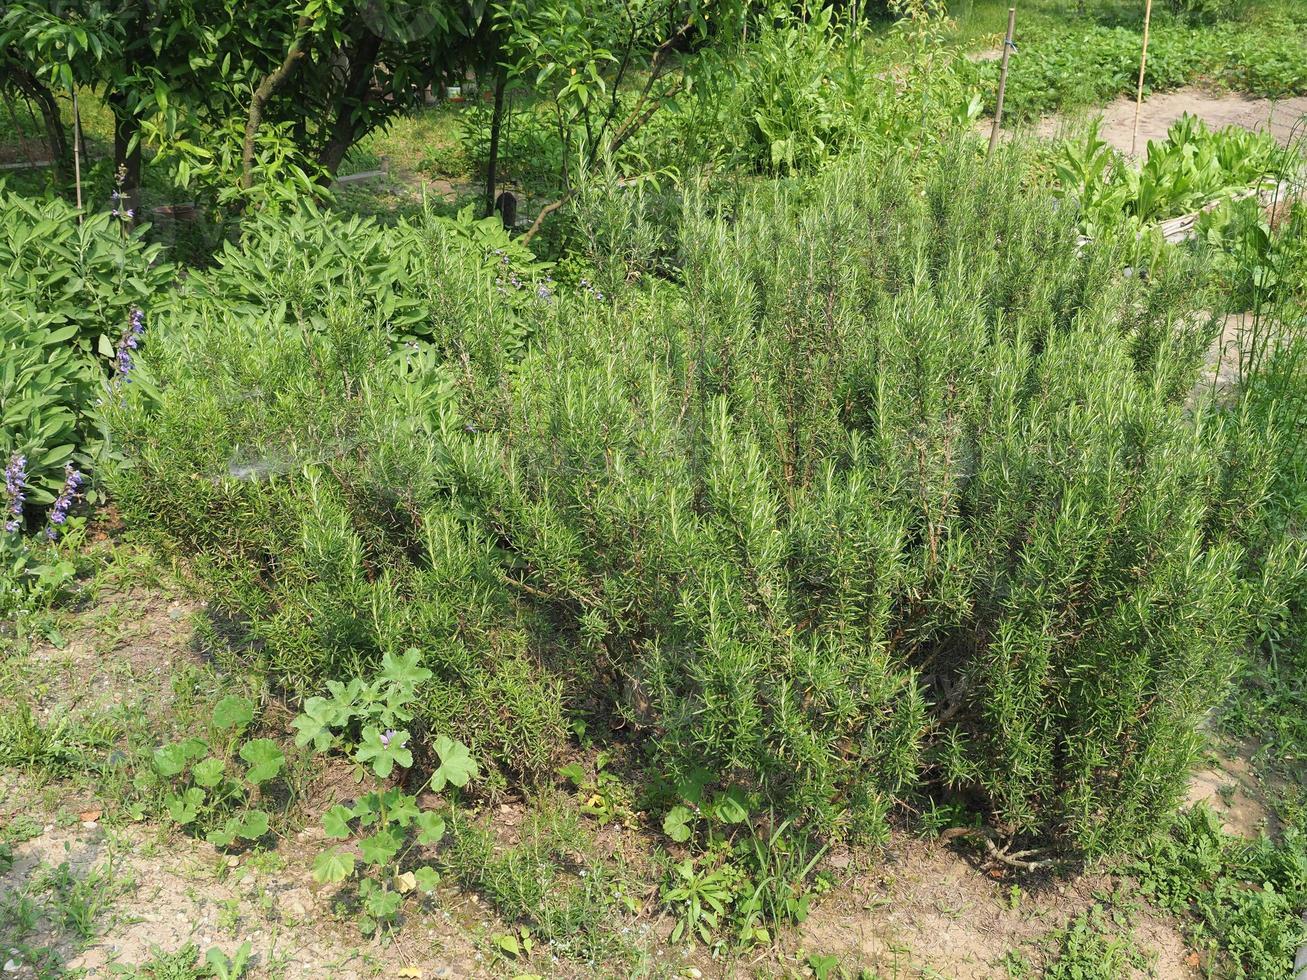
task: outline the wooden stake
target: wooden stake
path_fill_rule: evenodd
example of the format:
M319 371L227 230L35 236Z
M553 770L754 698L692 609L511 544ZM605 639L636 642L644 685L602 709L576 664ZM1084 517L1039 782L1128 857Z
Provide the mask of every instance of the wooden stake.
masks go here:
M78 214L78 224L82 222L82 191L80 165L80 159L81 133L79 108L77 91L74 86L72 93L74 116L74 154L76 197L76 203Z
M1136 104L1132 134L1131 155L1135 154L1136 148L1144 84L1150 25L1152 0L1145 0L1145 7L1140 68L1138 78Z
M1014 46L1014 32L1016 13L1016 7L1009 7L1008 16L1008 25L1003 47L1000 77L997 95L995 113L987 154L987 158L994 152L998 139L1001 124L1009 62L1009 58Z

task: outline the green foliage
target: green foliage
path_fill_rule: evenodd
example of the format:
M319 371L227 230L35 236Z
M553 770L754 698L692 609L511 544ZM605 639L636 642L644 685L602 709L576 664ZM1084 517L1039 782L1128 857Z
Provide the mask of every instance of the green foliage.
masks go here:
M415 890L432 892L439 877L430 865L411 867L417 848L435 846L445 835L446 819L442 812L418 810L417 798L426 787L438 793L450 785L464 787L477 772L466 746L443 735L435 740L435 750L442 764L422 786L409 793L398 787L366 792L349 806L337 804L322 815L324 834L333 840L347 840L358 834L358 856L340 846L332 846L315 857L312 876L321 883L340 883L358 876L358 896L362 904L360 927L369 934L394 922L402 906L404 894ZM409 733L388 731L381 734L372 726L364 727L362 741L351 751L358 767L369 762L378 778L389 778L395 766L406 769L412 765L412 756L404 746ZM416 650L386 666L389 672L404 682L417 683L431 675L414 667Z
M1166 0L1161 8L1173 16L1190 23L1208 23L1230 19L1242 13L1247 5L1247 0Z
M252 947L250 942L246 941L239 947L234 955L230 957L217 947L210 948L205 955L205 963L215 980L239 980L245 973L251 954Z
M203 834L208 842L218 847L230 847L238 840L253 842L268 834L269 818L267 811L250 805L253 797L267 784L280 775L287 759L277 742L266 738L244 739L245 730L254 717L253 703L233 694L215 704L209 726L210 742L195 736L154 749L151 766L163 784L162 804L171 822ZM237 758L245 765L242 773Z
M118 129L125 135L114 165L128 163L146 141L153 147L152 168L211 207L279 206L318 190L319 180L334 172L351 146L419 102L425 87L463 66L483 42L489 27L488 8L440 2L396 7L331 4L287 4L262 0L191 0L163 5L104 4L96 0L25 0L7 5L0 23L0 63L43 92L68 92L75 83L106 92ZM250 173L245 173L244 142L251 137ZM251 97L257 90L260 112L251 115Z
M113 726L100 719L84 721L64 715L43 722L29 702L23 700L5 710L0 716L0 751L11 766L56 777L85 772L98 772L101 765L101 751L111 745L117 733Z
M590 777L583 765L574 762L557 770L576 788L581 805L581 812L592 817L602 826L616 822L628 828L634 829L634 818L632 794L619 776L607 768L610 758L606 752L599 752L594 761L595 776Z
M432 677L432 672L419 665L421 654L415 647L398 656L383 654L381 672L368 684L356 677L347 683L333 680L326 681L331 698L311 697L305 701L303 713L292 722L297 731L295 742L301 746L312 744L315 751L320 752L339 747L348 753L363 748L359 761L377 760L373 764L377 775L384 778L399 752L408 753L402 747L408 736L408 732L400 732L393 748L380 744L381 729L389 730L412 719L411 703L416 697L417 686ZM387 771L381 772L378 765L385 765ZM412 765L410 758L401 765Z
M1280 844L1263 837L1252 842L1222 832L1218 818L1206 807L1199 806L1180 817L1169 835L1158 840L1131 868L1144 894L1168 911L1191 914L1190 941L1221 956L1230 976L1256 978L1282 977L1291 972L1295 951L1307 938L1299 913L1307 903L1307 845L1301 828L1288 827Z
M79 223L73 209L55 201L31 202L0 188L0 340L7 354L0 368L0 456L7 462L15 452L27 456L31 503L38 506L51 504L64 481L64 464L73 459L83 468L103 452L96 403L104 394L104 380L133 309L147 309L172 276L171 267L158 261L160 248L145 241L143 228L127 235L108 213L91 214Z
M758 36L738 55L703 61L687 94L679 99L674 112L656 120L637 141L638 151L661 166L689 175L702 166L717 170L785 174L812 171L854 146L870 147L881 155L910 150L916 159L931 160L940 145L978 116L981 102L964 79L958 53L947 44L947 28L941 17L904 18L888 39L874 39L836 23L833 8L822 7L809 18L760 19Z
M1079 245L1073 212L1027 184L1027 162L1010 150L985 169L968 142L944 150L923 184L918 160L887 160L873 147L809 181L761 186L710 202L690 192L658 277L604 270L612 294L588 285L519 298L482 224L425 219L383 231L319 216L267 218L244 246L327 240L334 225L356 236L394 284L379 289L343 249L293 258L311 288L233 252L188 287L195 302L172 305L140 368L160 396L108 406L114 433L132 452L112 477L126 519L166 535L194 556L249 657L308 700L299 738L326 746L336 738L381 777L434 746L441 786L471 778L470 755L534 778L555 768L564 696L593 699L649 745L652 763L681 783L706 768L702 798L668 801L731 828L761 809L786 815L796 843L692 858L688 874L731 888L731 917L742 933L797 914L812 840L843 835L882 838L893 803L912 793L964 791L1002 833L1096 853L1132 844L1174 806L1199 743L1195 725L1222 695L1235 653L1260 623L1279 574L1244 576L1262 543L1270 473L1257 422L1190 399L1215 327L1202 269L1185 253L1161 252L1145 277L1125 277L1133 235ZM406 651L408 719L382 720L392 686L379 681ZM623 243L639 223L604 219L596 198L593 216L621 257L648 254ZM388 867L398 840L385 835L362 855ZM702 830L683 812L667 831L697 845ZM394 911L383 883L370 920L380 924ZM382 294L402 292L412 303L401 318ZM323 864L326 876L349 875L344 857ZM722 919L704 893L696 906Z
M1233 312L1252 310L1307 297L1307 207L1299 202L1281 202L1276 209L1279 216L1276 228L1272 227L1259 200L1246 199L1239 201L1226 201L1199 216L1197 230L1200 245L1211 258L1229 293L1228 308Z
M912 786L935 737L932 712L954 717L942 732L960 751L940 777L984 790L1003 826L1060 833L1094 850L1118 846L1171 806L1195 746L1191 726L1223 689L1229 656L1246 630L1236 542L1208 537L1227 504L1220 497L1222 426L1190 424L1183 406L1211 326L1183 316L1196 280L1178 257L1147 284L1118 279L1111 243L1078 261L1070 215L1014 186L1010 167L967 178L971 159L960 155L919 195L892 169L871 188L841 172L804 201L760 192L725 221L694 217L682 231L684 299L654 292L556 343L532 347L508 390L495 394L513 446L502 478L478 460L464 481L532 573L528 584L577 612L579 640L605 652L631 723L649 725L675 772L698 766L749 773L763 796L830 829L878 832L892 796Z
M1077 201L1081 212L1081 228L1092 237L1125 223L1135 230L1164 219L1196 211L1241 192L1260 190L1263 184L1285 176L1279 169L1288 164L1271 135L1233 127L1211 132L1198 118L1186 114L1171 126L1164 142L1149 141L1144 162L1135 168L1098 136L1098 121L1091 124L1083 141L1062 143L1054 162L1060 195Z
M554 953L582 958L610 958L616 946L608 921L612 910L624 905L629 912L638 907L612 867L598 857L598 844L574 815L544 799L528 812L513 846L498 847L493 829L467 820L454 821L443 857L452 875L468 887L479 890L509 926L525 926L530 933L547 942Z
M1153 22L1145 74L1145 93L1175 89L1203 77L1219 79L1247 92L1277 98L1307 91L1307 53L1297 41L1301 36L1302 20L1271 17L1252 23L1230 21L1202 27ZM1012 61L1005 97L1005 118L1028 119L1075 106L1104 104L1119 95L1133 95L1136 89L1142 40L1138 28L1079 25L1056 25L1018 33L1019 53ZM972 65L976 85L985 94L987 111L992 111L999 67L995 61ZM1197 1L1191 6L1217 6Z
M109 975L127 980L200 980L212 974L210 968L199 963L199 949L194 943L188 943L170 954L156 946L152 946L150 960L136 965L117 963L108 966Z
M213 271L191 277L194 301L174 303L139 371L164 390L157 412L134 400L109 406L116 435L134 456L114 474L115 495L128 519L209 556L200 569L215 586L218 605L247 626L273 674L311 698L299 742L329 745L328 730L353 745L366 725L399 729L409 713L520 772L545 772L563 732L556 680L540 669L504 590L492 535L448 495L448 454L472 450L478 424L459 410L460 363L489 378L507 369L531 331L556 317L556 306L521 279L533 260L480 222L431 219L382 232L374 225L305 214L255 223L244 253L226 253ZM284 287L280 297L264 280L284 256L321 263L275 281ZM383 260L412 302L403 306L387 280L372 273ZM358 253L315 247L332 239L358 243ZM494 283L512 274L525 286ZM420 657L400 652L420 645Z
M556 122L546 104L516 101L505 110L501 124L499 154L497 158L497 172L501 181L517 183L536 192L552 192L557 189L563 172L564 148L559 138ZM486 104L477 104L468 108L463 115L460 133L460 149L473 173L484 173L488 165L493 108Z
M1113 911L1111 918L1102 904L1096 904L1075 918L1051 937L1054 947L1053 957L1042 976L1051 980L1114 980L1137 969L1147 969L1147 958L1135 946L1129 934L1122 935L1122 927L1130 924L1120 920L1120 912Z
M677 785L677 795L684 801L669 809L662 830L675 843L688 845L689 856L671 863L661 897L678 917L671 937L674 942L683 937L713 945L721 942L723 933L741 945L770 942L777 924L802 922L806 919L812 895L829 884L821 875L814 880L811 873L826 849L814 846L802 832L791 831L791 820L778 820L773 813L765 823L774 829L764 831L749 821L751 802L737 786L708 798L704 794L711 775L700 772Z

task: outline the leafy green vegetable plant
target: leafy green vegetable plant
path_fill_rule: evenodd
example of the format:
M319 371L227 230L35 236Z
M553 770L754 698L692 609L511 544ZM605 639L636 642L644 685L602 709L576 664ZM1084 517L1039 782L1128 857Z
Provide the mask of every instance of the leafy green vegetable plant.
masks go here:
M1241 192L1255 192L1283 175L1277 171L1286 162L1271 135L1251 132L1233 127L1212 132L1197 118L1186 114L1169 128L1165 141L1148 143L1145 160L1137 167L1131 165L1099 136L1097 120L1091 124L1082 140L1063 142L1054 161L1058 196L1079 204L1082 231L1092 237L1127 227L1135 233L1164 219L1196 211Z
M465 744L441 735L430 746L440 763L425 784L410 792L396 786L366 792L349 805L336 804L321 816L326 837L341 841L357 838L358 853L336 845L320 853L313 863L313 876L318 882L337 883L356 878L358 893L364 910L359 926L369 934L394 921L408 891L432 892L438 881L438 873L429 863L410 868L410 857L416 848L433 846L443 838L447 822L440 812L418 809L417 798L427 789L439 793L450 787L463 788L477 775L477 766ZM365 723L357 741L342 740L331 729L344 729L356 718L375 718L384 725L411 718L405 708L416 686L431 675L418 666L419 651L411 650L399 657L386 659L381 676L371 685L337 685L333 692L344 699L312 705L317 715L309 715L310 704L296 721L305 745L311 742L319 753L337 747L352 755L360 780L365 765L381 780L402 775L413 763L408 731L382 730ZM323 704L334 704L339 709L324 721Z
M168 817L178 826L197 829L216 847L230 847L239 840L253 843L269 831L269 813L250 803L263 787L281 774L287 759L277 742L266 738L244 739L244 733L253 720L254 704L244 697L229 694L213 706L209 740L192 737L156 748L152 757L152 768L168 787L162 800Z

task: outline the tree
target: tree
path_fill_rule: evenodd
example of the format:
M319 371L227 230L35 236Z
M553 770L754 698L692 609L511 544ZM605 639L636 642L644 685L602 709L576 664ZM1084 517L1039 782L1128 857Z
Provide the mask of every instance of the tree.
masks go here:
M507 0L497 8L497 20L504 34L504 58L512 74L530 81L539 93L551 96L559 138L563 145L562 196L540 212L524 239L533 237L548 214L565 204L574 192L575 171L597 160L616 156L638 131L682 90L691 60L685 56L711 41L719 25L733 25L747 10L747 0L620 0L615 4L602 0ZM628 86L639 66L644 76L635 87Z
M256 179L283 180L293 174L308 175L299 183L328 182L356 141L417 103L430 83L456 68L488 27L485 3L448 0L294 0L15 0L0 18L0 61L7 82L32 97L46 117L52 152L62 162L67 141L57 109L57 94L81 87L99 93L114 115L114 165L135 201L142 181L142 144L148 141L157 151L156 161L178 183L239 207L257 193Z
M58 105L58 96L93 81L102 63L114 61L119 55L119 35L99 4L88 4L85 9L63 10L60 4L17 1L0 11L0 94L21 94L39 109L57 182L68 186L72 181L72 148Z

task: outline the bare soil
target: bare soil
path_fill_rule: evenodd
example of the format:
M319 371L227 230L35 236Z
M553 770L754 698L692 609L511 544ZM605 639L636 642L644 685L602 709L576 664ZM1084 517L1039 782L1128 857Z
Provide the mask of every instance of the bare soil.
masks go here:
M1190 86L1173 91L1151 94L1141 106L1135 156L1143 157L1150 140L1164 140L1169 128L1186 113L1197 116L1212 130L1235 126L1254 131L1268 131L1286 146L1294 134L1296 125L1299 138L1307 141L1307 123L1297 125L1307 113L1307 95L1277 101L1227 92L1213 92L1197 86ZM1036 135L1050 137L1076 130L1096 115L1102 118L1099 134L1107 143L1123 153L1130 153L1134 129L1135 103L1132 98L1120 97L1100 110L1088 110L1045 118L1035 128Z
M1112 887L1108 876L1088 874L1066 880L1014 878L995 869L983 870L960 852L930 841L904 837L894 840L879 871L841 890L838 900L821 905L801 927L805 944L839 956L846 969L864 968L883 978L938 976L967 980L1008 976L1005 962L1012 951L1020 952L1031 964L1043 964L1051 953L1045 940L1049 932L1064 926L1099 900ZM1175 921L1141 909L1133 914L1132 940L1151 962L1147 971L1133 974L1175 980L1201 975Z
M604 967L538 955L527 965L496 959L489 937L505 929L481 897L449 886L412 913L385 942L365 938L337 904L337 891L313 884L309 866L323 844L316 813L350 790L340 770L324 766L304 790L305 831L289 830L266 851L226 854L149 818L134 820L114 803L113 789L86 779L46 780L39 775L0 767L0 830L14 840L12 865L0 875L0 938L4 938L4 907L30 895L47 908L24 946L48 948L56 973L29 958L9 956L14 978L72 975L105 977L113 964L136 965L194 943L200 955L215 945L230 955L246 940L254 950L248 978L477 977L507 976L608 977ZM666 941L672 922L659 911L652 879L642 909L628 921L644 948L641 977L805 977L808 954L836 955L850 977L864 967L881 977L1003 977L1010 952L1029 964L1043 964L1053 955L1048 936L1100 900L1113 884L1104 874L1042 879L988 866L965 842L951 844L897 832L883 855L836 853L825 864L838 883L817 901L803 926L781 933L777 947L723 960ZM163 584L104 585L67 624L65 642L40 644L4 662L19 691L46 724L106 712L137 714L161 742L186 729L195 710L180 698L209 669L195 637L195 617L204 606ZM1197 976L1198 958L1185 947L1180 923L1140 907L1131 913L1125 932L1150 963L1139 975L1178 979ZM1247 764L1234 759L1196 777L1192 799L1207 799L1237 833L1255 833L1264 818ZM99 868L105 907L87 940L57 914L58 904L42 898L43 881L65 862L73 880L85 880ZM594 833L604 854L654 845L652 837L611 825ZM513 845L525 812L520 801L500 802L490 820L504 847Z

